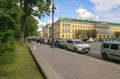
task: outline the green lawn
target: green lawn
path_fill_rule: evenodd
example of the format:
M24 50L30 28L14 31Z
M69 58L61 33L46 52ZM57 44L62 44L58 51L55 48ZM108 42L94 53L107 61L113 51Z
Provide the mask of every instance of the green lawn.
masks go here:
M38 70L38 69L28 49L26 45L22 46L20 46L17 42L16 47L16 48L15 52L11 53L5 53L1 56L0 57L0 79L43 79L43 78Z

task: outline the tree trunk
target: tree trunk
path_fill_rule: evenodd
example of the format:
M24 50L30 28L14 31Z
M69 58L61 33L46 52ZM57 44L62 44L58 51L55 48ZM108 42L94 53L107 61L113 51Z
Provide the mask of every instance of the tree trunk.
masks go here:
M23 15L21 19L21 46L25 45L24 44L24 39L25 27L26 15Z

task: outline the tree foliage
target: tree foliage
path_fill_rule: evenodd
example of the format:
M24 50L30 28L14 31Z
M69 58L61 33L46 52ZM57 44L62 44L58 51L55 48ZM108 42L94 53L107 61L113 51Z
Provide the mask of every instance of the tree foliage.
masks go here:
M46 13L48 16L50 12L50 8L49 7L51 3L51 0L20 0L20 3L21 9L23 13L23 14L21 18L21 45L25 44L24 43L24 40L25 26L27 16L30 16L31 14L39 17L40 19L43 15L44 17Z
M92 31L90 30L86 30L86 34L87 38L93 37L92 36Z
M75 38L78 38L76 39L80 38L81 34L82 36L82 30L76 30L75 33Z
M120 37L120 32L115 32L115 36L116 38Z
M0 53L4 53L6 51L13 51L14 50L13 39L15 35L16 32L18 32L20 24L19 20L20 22L20 16L21 12L20 14L20 8L17 6L16 1L17 0L0 0Z
M92 30L91 36L92 34L92 38L96 38L97 34L97 33L96 29L92 29L91 32Z
M38 22L33 16L29 16L26 18L26 22L25 26L26 28L25 33L25 37L32 36L36 36L37 34L38 25L37 27Z
M97 33L96 29L91 29L93 30L86 30L86 34L87 38L93 37L91 38L96 38Z

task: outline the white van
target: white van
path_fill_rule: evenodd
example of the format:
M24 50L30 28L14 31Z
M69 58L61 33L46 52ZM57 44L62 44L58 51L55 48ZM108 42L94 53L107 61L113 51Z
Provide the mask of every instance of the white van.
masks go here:
M101 54L103 58L103 59L107 59L112 58L110 59L120 60L120 42L116 41L117 42L112 42L108 41L110 42L103 42L101 48Z

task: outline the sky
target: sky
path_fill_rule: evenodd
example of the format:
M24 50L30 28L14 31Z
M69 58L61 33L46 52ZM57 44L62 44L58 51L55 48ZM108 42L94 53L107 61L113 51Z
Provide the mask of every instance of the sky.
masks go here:
M57 9L56 10L54 16L55 21L56 21L60 18L59 17L65 18L64 17L72 18L74 19L74 18L78 19L87 20L102 21L105 21L113 23L120 23L120 0L54 0L54 3ZM46 16L39 19L37 17L37 19L39 22L38 26L40 27L39 30L41 30L41 26L45 26L47 23L51 23L52 17L51 19L51 14L50 16Z

